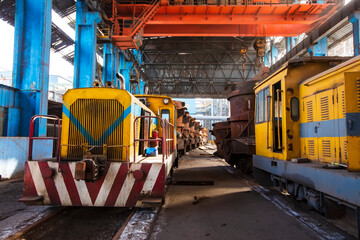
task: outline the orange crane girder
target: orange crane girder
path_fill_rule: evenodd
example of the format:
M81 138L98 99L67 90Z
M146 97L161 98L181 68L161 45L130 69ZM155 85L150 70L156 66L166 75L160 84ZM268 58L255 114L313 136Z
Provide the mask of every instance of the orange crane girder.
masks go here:
M337 7L337 3L331 3L319 4L315 3L299 4L274 4L265 0L262 5L229 5L225 6L213 5L170 5L162 3L162 5L154 1L153 5L139 4L122 4L114 3L114 12L122 15L113 16L114 22L120 18L128 19L131 18L135 19L143 13L148 12L147 18L138 19L133 22L142 21L141 26L142 36L152 37L167 36L235 36L257 37L278 36L297 36L305 32L311 31L318 23L322 22L326 19L334 12ZM113 38L114 42L127 41L126 34L120 34L115 32ZM123 46L128 49L128 43ZM121 43L117 45L121 48Z

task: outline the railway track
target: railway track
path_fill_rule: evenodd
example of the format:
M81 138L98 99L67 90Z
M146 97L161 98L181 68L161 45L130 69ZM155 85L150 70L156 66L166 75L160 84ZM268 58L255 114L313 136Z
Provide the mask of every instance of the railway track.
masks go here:
M136 209L120 208L107 208L67 207L58 209L36 222L30 225L21 231L8 238L8 240L24 239L28 240L35 239L51 239L55 240L72 239L118 239L128 223L136 212Z

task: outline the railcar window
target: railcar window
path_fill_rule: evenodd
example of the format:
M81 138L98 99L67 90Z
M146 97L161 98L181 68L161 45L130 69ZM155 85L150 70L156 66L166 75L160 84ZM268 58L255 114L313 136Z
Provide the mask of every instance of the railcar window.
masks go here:
M292 97L290 101L292 102L290 102L291 108L291 119L294 121L298 121L299 119L299 99L296 97Z
M257 95L257 106L256 117L257 121L255 122L259 123L263 121L263 116L264 118L263 113L263 91L260 91Z
M269 88L266 88L264 91L264 113L265 113L264 117L264 121L267 121L268 120L268 116L270 113L270 99L267 97L270 96L270 92Z
M261 123L267 121L267 119L268 111L266 111L267 105L267 96L269 96L270 95L269 88L265 88L267 89L261 91L257 93L256 98L256 123Z
M170 121L170 111L168 109L165 109L161 110L161 118L166 119L168 121Z

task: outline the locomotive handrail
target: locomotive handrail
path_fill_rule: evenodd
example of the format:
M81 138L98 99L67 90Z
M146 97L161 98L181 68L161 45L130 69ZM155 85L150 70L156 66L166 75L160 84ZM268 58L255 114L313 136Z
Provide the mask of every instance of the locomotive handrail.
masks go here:
M29 141L29 146L28 161L32 161L33 147L33 141L34 139L45 140L50 139L57 140L56 156L55 156L58 161L58 169L59 173L61 171L60 162L60 150L61 130L61 119L58 117L54 115L35 115L31 118L30 122ZM41 137L34 137L34 130L35 120L38 119L42 119L51 120L55 121L53 126L56 131L56 124L55 124L57 121L58 129L58 136L56 137L45 137L47 136Z
M157 116L139 116L137 117L136 117L133 124L133 128L134 144L133 143L134 151L134 162L136 162L136 142L162 142L162 163L166 162L165 161L165 156L168 157L167 141L167 137L168 131L167 133L168 126L171 126L174 130L174 125L168 122L168 121ZM139 139L135 138L136 132L136 123L138 119L140 119L141 118L150 118L148 119L155 118L161 120L161 125L163 129L162 135L163 135L161 140L161 138L153 139ZM174 148L174 139L170 139L168 140L173 141L173 147L172 151Z
M173 152L175 148L174 133L175 127L174 125L170 123L166 120L165 123L166 127L165 125L166 136L167 136L165 140L166 144L168 144L168 142L172 142L172 146L171 149L169 144L169 149L167 145L166 147L166 158L167 158L169 154ZM171 136L171 132L172 134L172 138L167 138L169 134L169 132ZM169 126L170 126L172 130L168 132L169 128ZM171 137L170 135L169 137Z
M278 114L277 118L278 134L278 150L281 150L282 149L281 140L283 139L280 139L280 98L281 90L279 89L276 90L277 94L277 116Z
M271 96L267 95L269 96L266 96L267 112L267 149L269 149L270 148L269 143L269 127L270 119L270 115L269 98L271 102Z

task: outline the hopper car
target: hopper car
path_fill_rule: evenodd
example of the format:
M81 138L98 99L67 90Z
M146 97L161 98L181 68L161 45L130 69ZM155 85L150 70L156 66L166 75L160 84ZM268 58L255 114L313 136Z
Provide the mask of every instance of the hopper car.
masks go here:
M345 60L340 58L324 57L313 57L290 61L255 87L256 101L255 133L256 139L256 152L253 156L253 176L261 184L274 186L309 205L329 218L340 218L346 216L350 211L357 221L359 232L360 216L360 100L360 57Z
M217 152L214 154L219 157L224 158L227 163L240 169L244 172L248 173L252 172L252 156L255 152L255 134L254 123L255 101L255 97L253 88L257 81L248 81L245 82L234 84L228 88L227 98L230 102L230 110L231 114L227 121L213 124L213 128L212 133L216 138L215 142L217 147Z
M187 136L184 133L185 123L184 125L185 117L185 111L187 108L185 107L185 103L180 101L174 101L177 112L176 129L177 127L177 146L178 154L180 155L184 155L186 151Z
M213 127L211 131L210 129L210 132L215 138L214 142L218 151L214 152L214 155L220 158L224 158L224 155L222 145L223 141L230 136L231 132L230 123L227 121L222 121L224 122L219 122L212 124Z
M207 129L202 127L199 122L196 122L194 118L190 117L189 113L186 111L185 102L177 101L174 100L175 107L177 111L177 118L176 122L177 134L177 147L178 155L181 156L192 149L196 148L206 144L207 142L208 133ZM191 128L190 126L191 123Z

